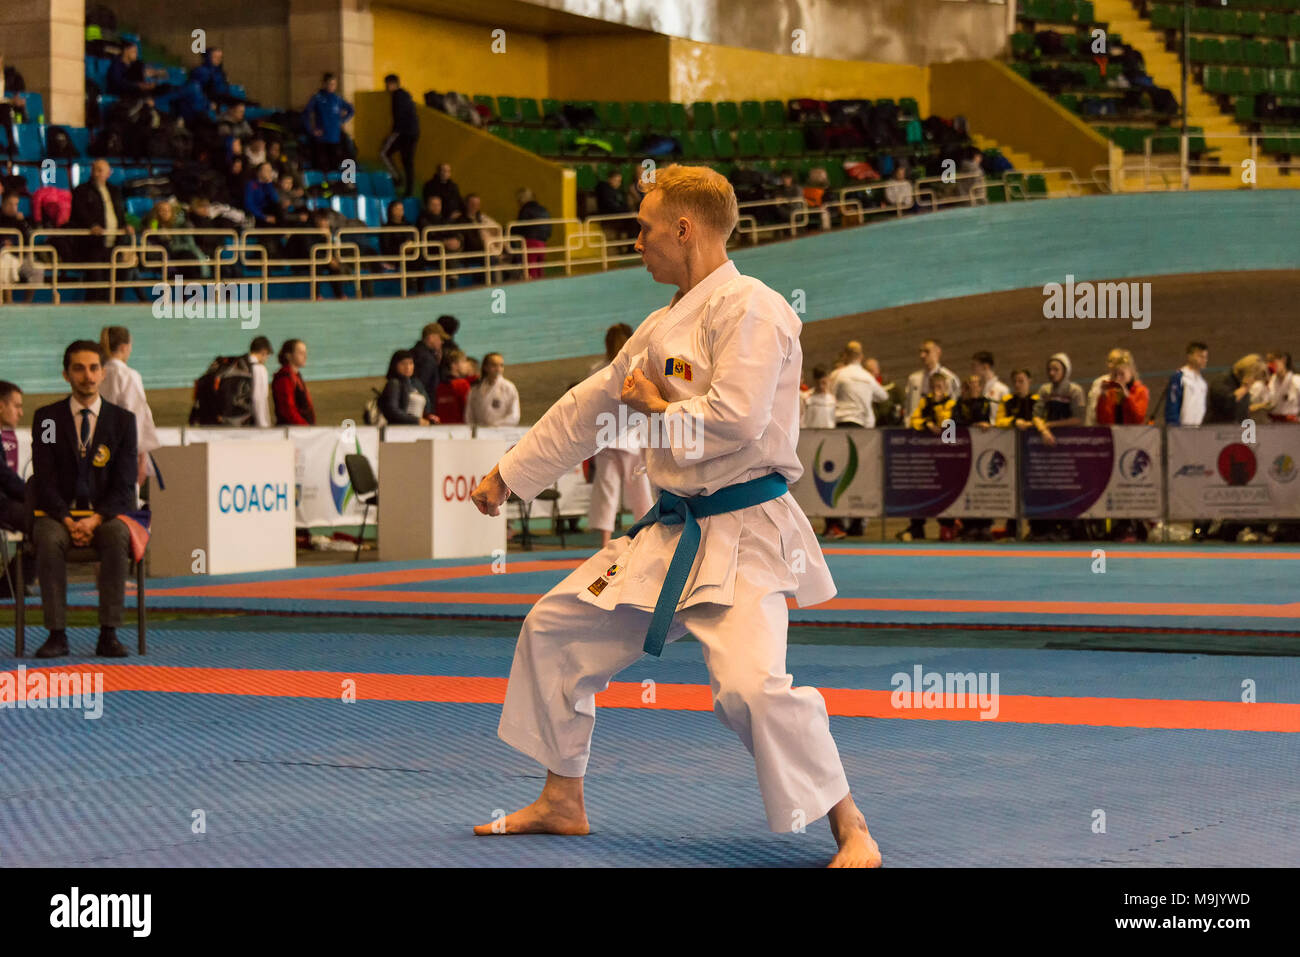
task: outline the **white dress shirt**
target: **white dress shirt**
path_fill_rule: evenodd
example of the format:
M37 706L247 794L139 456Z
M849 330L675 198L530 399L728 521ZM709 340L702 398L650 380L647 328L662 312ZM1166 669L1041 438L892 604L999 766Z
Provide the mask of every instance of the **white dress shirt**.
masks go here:
M269 427L271 423L268 410L269 390L269 374L266 366L250 353L249 358L252 375L252 400L253 426L258 427Z
M837 370L831 384L835 398L835 423L845 422L868 428L875 426L874 401L888 401L888 394L871 373L859 363L853 361Z

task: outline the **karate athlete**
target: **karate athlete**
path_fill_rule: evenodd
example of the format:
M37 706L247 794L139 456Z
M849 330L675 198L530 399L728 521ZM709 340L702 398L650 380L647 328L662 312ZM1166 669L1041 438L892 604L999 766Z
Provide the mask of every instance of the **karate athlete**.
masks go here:
M701 642L716 713L753 755L769 827L776 832L793 831L826 815L839 849L830 866L879 866L882 857L852 797L829 727L825 702L814 687L794 687L785 666L789 594L803 607L830 599L836 591L812 528L786 487L804 471L795 453L799 428L800 320L781 295L739 272L726 255L726 241L739 219L735 194L725 177L704 167L671 166L659 171L637 214L640 231L636 246L654 280L679 287L670 304L647 317L609 365L567 392L482 481L471 497L481 512L495 516L512 491L526 502L596 450L601 424L617 418L621 403L651 419L647 464L650 483L662 490L658 503L621 538L615 539L539 600L521 628L499 727L500 738L548 767L540 799L503 819L474 828L476 834L589 833L582 789L595 717L594 697L620 671L689 631Z

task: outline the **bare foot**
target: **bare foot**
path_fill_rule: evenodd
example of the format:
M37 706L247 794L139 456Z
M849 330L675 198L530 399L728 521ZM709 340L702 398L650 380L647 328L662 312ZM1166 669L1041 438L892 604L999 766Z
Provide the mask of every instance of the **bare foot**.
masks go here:
M882 865L882 856L876 843L870 834L864 818L849 794L831 810L828 819L839 850L828 866L834 868L850 867L877 868Z
M548 771L547 782L541 795L535 802L511 814L487 824L474 826L474 834L482 836L532 834L586 835L590 832L583 799L581 778L563 778Z

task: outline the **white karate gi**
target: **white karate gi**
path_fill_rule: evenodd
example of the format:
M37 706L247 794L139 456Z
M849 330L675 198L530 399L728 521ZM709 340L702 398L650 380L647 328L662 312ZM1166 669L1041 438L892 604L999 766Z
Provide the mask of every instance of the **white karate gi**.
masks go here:
M657 487L686 497L708 493L777 471L792 483L804 472L795 452L799 428L800 320L781 296L727 262L670 305L648 316L610 364L566 393L501 461L498 470L507 487L527 501L597 449L598 414L617 414L623 381L636 362L670 403L664 418L671 428L650 438L673 439L673 445L646 450L649 479ZM752 753L770 829L783 832L824 815L850 791L829 727L825 703L815 688L795 688L785 665L788 615L785 596L793 593L800 607L827 601L836 591L814 533L789 491L778 499L699 520L702 539L667 638L670 642L689 631L702 643L716 713ZM683 526L658 523L610 543L539 600L521 628L499 728L501 738L562 776L585 775L595 714L594 697L620 671L640 658L648 624ZM698 416L698 445L681 428L684 415ZM681 360L680 374L664 375L668 360Z
M471 388L466 405L466 424L489 427L518 425L520 417L520 405L517 387L503 376L499 376L495 383L489 384L485 378L480 378Z
M597 531L613 531L620 501L637 520L653 506L654 498L647 475L647 470L636 430L631 430L619 435L617 444L602 448L593 455L593 474L588 516L588 528ZM591 367L591 374L598 372L608 364L604 360L600 360Z
M160 447L161 443L158 437L152 412L147 400L141 374L117 358L109 358L104 364L104 375L99 388L100 395L107 401L134 413L137 427L137 445L139 454L149 453ZM157 478L153 462L150 457L146 462L146 475Z

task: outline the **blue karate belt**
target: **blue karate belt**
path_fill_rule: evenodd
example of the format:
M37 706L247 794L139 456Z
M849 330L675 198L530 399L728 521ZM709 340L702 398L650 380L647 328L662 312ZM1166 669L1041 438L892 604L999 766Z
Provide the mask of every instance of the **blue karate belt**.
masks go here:
M661 656L668 631L697 553L702 534L697 519L745 508L781 497L788 489L785 478L776 472L723 488L709 495L684 497L663 490L655 505L628 530L628 537L633 538L643 528L657 522L667 525L683 524L683 528L654 610L644 646L644 652L656 656Z

